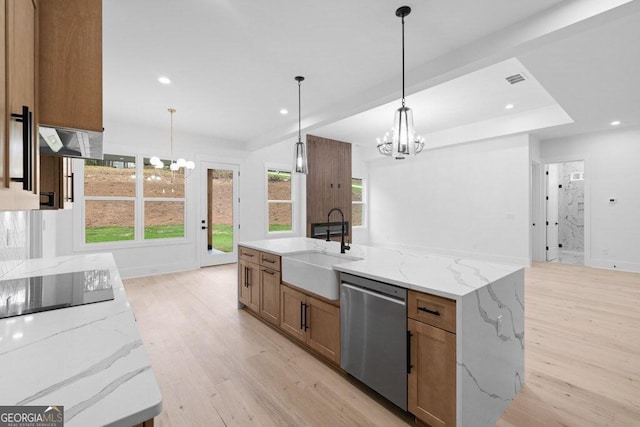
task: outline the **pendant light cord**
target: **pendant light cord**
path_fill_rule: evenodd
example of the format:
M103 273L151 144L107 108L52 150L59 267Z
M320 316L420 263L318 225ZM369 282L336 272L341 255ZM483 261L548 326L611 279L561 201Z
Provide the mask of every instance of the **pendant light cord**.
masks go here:
M402 107L405 107L405 57L404 36L404 17L403 15L401 19L402 25Z
M298 135L299 139L298 142L301 142L301 81L298 81L299 91L299 131Z

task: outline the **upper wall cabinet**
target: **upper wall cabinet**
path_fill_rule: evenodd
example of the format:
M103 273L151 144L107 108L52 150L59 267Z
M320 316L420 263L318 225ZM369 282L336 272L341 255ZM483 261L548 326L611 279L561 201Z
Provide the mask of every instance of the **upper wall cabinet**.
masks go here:
M39 41L40 45L39 66L39 123L45 125L103 132L102 80L102 0L40 0Z
M307 134L307 146L309 171L307 177L307 237L313 237L312 224L326 224L329 211L334 208L340 208L343 212L346 220L349 224L348 234L351 235L351 144ZM337 212L331 215L331 222L338 222L341 218ZM333 233L334 238L339 239L339 230Z
M39 204L37 177L38 154L35 136L37 115L37 101L36 82L38 42L37 38L38 18L38 3L34 0L1 0L0 5L0 63L0 108L2 115L0 122L0 210L14 210L37 209Z

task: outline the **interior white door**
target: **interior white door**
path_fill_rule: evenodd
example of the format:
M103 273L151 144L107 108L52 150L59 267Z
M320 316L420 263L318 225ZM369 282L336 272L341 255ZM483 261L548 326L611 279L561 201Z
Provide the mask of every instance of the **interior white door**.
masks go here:
M547 261L551 261L557 259L559 255L559 250L558 217L559 181L558 164L548 164L546 179L547 177L546 218L546 231Z
M201 162L200 168L201 178L199 227L200 263L201 267L222 264L233 263L237 261L237 245L239 226L239 166L234 164L228 164L209 162Z
M542 234L543 226L542 228L541 207L541 189L542 185L541 178L541 165L537 162L531 162L531 183L530 218L531 216L530 233L531 248L530 250L532 261L544 261L545 259L543 253Z

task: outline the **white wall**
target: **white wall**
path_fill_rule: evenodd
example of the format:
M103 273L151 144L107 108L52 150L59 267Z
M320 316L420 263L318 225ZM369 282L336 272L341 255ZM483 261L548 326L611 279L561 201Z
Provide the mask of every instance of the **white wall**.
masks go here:
M462 256L470 256L528 265L530 260L529 227L529 201L530 159L528 135L519 135L474 143L459 145L426 151L415 158L398 161L387 158L371 162L369 166L370 208L370 242L374 244L420 248Z
M352 177L362 178L365 183L365 204L363 213L365 217L365 225L361 227L352 227L353 236L351 240L353 243L367 245L369 242L369 226L367 193L369 193L369 184L368 164L365 160L365 156L363 148L356 145L352 145Z
M613 268L640 272L640 170L638 166L640 157L640 126L603 133L597 133L543 141L541 145L543 160L548 163L585 159L585 265L604 268ZM612 196L617 200L613 204L608 201Z
M291 168L293 164L293 152L295 140L281 142L277 144L248 153L244 161L241 173L240 195L241 199L240 209L241 213L241 239L245 241L284 237L299 236L305 236L306 212L306 176L298 174L293 174L294 224L294 232L283 234L267 234L266 217L266 184L265 180L266 166L273 167L281 166Z
M55 236L55 253L48 249L47 256L60 256L80 253L113 252L122 277L131 277L194 269L199 267L199 255L200 187L199 167L187 178L185 239L177 242L156 241L139 244L101 245L96 250L81 243L82 220L79 202L70 210L56 212L53 218L49 217L47 224L55 224L55 230L45 234L44 238ZM241 227L239 241L266 238L264 217L265 193L264 169L267 162L290 164L292 160L293 143L281 143L250 153L244 150L244 144L222 141L215 141L196 135L175 132L174 137L174 158L183 157L197 161L211 161L225 163L235 163L240 165L240 215ZM168 158L170 153L168 129L145 128L123 124L111 123L105 135L105 153L130 155L141 154L148 156L153 155ZM75 160L74 170L81 173L83 160ZM44 241L45 247L50 247L51 242Z

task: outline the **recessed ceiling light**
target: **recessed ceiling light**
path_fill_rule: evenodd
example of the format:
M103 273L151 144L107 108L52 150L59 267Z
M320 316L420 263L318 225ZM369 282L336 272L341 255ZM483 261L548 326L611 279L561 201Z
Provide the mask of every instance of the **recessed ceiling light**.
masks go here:
M505 109L512 109L514 108L514 104L507 104L506 106L505 104Z
M609 124L612 126L617 126L621 124L622 123L618 120L614 120L616 121L613 121Z
M288 110L283 108L283 109L280 110L280 114L285 115L289 114L288 113Z
M168 77L164 76L160 76L157 80L161 83L167 85L171 83L171 81Z

